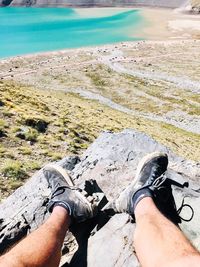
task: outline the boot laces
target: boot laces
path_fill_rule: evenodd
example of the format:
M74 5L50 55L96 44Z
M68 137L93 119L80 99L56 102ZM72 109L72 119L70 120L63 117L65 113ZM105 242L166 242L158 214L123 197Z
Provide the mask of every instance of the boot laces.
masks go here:
M151 175L150 182L151 183L153 184L155 181L156 180L159 178L160 178L164 177L161 175L159 176L160 171L160 166L155 165L154 167L153 165L153 167ZM160 177L156 178L158 176Z
M182 201L181 206L177 209L177 213L180 219L186 222L188 222L192 220L194 216L194 210L191 205L184 203L185 202L185 198L187 197L184 197ZM191 215L189 219L186 219L180 216L180 214L185 207L189 208L191 211Z
M79 188L75 186L71 187L72 186L64 185L64 186L59 183L58 183L55 188L55 190L52 194L51 197L52 198L56 197L65 193L66 189L68 189L81 192L82 190Z
M159 177L154 180L151 186L155 189L158 189L162 184L163 186L163 184L166 180L167 178L164 172L163 174L159 176Z
M176 207L175 207L177 214L181 220L186 221L184 222L188 222L192 220L194 216L194 210L191 205L190 205L186 203L185 202L185 198L187 197L184 197L180 206L177 210ZM167 179L169 180L166 175L164 172L162 175L155 179L151 186L152 187L154 188L152 189L157 189L157 190L165 186L162 186L165 182ZM184 208L189 208L191 212L191 216L188 218L184 218L180 216L180 214Z

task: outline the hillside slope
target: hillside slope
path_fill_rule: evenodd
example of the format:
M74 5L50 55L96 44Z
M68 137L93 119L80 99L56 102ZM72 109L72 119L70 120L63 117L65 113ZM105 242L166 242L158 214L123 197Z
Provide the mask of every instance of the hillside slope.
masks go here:
M182 130L166 123L151 120L119 111L100 103L95 100L89 100L82 97L78 94L52 91L53 90L46 91L10 81L1 81L0 84L0 172L0 199L8 195L14 190L24 183L34 172L48 162L58 160L67 155L78 154L88 146L102 131L107 130L116 132L128 128L136 129L149 134L154 138L172 149L180 155L191 159L198 160L199 156L197 148L199 141L199 135Z
M199 41L169 41L163 47L163 42L147 42L125 43L95 48L88 48L11 58L0 62L0 198L5 197L22 184L34 171L50 161L58 160L66 155L79 154L104 130L119 131L125 128L132 128L146 133L158 141L167 146L179 155L192 160L199 160L199 149L198 151L200 126L199 92L200 88L199 77L200 56Z

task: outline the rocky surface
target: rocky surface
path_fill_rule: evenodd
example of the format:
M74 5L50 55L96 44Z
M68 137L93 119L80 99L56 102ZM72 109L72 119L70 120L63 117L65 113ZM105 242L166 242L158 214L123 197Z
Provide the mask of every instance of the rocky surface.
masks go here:
M121 6L121 5L125 6L138 5L166 7L171 7L175 8L185 3L185 1L181 0L171 0L167 1L161 0L113 0L73 0L63 0L59 1L55 0L1 0L0 3L5 6L7 5L26 6L78 6Z
M178 208L184 196L186 197L186 202L192 206L194 210L194 219L188 223L185 222L181 224L181 228L194 244L200 249L200 227L199 223L200 215L199 204L200 198L199 167L199 163L186 160L177 156L167 148L155 141L145 134L131 130L126 130L120 133L112 133L108 132L102 133L98 139L91 145L81 158L75 157L66 158L57 163L69 171L76 185L83 186L88 179L94 179L99 187L104 193L106 197L103 204L116 198L120 193L133 179L139 160L146 154L158 150L168 153L170 162L169 166L168 175L175 180L181 182L189 181L189 189L173 188ZM133 237L135 225L131 222L131 218L125 214L117 214L111 217L104 212L91 221L84 223L80 227L75 226L67 236L65 241L64 250L64 256L62 260L62 266L93 266L98 267L105 266L109 267L116 266L139 266L136 258L133 252ZM24 186L20 188L8 198L0 205L0 248L1 252L30 232L37 228L48 216L46 206L50 193L50 191L44 178L42 170L39 170ZM185 218L190 217L190 211L186 208L181 215Z
M193 0L191 1L191 5L192 11L194 11L196 13L200 13L200 1L198 0Z
M199 0L191 0L187 1L181 0L167 0L169 1L161 0L72 0L36 0L0 0L0 6L4 6L3 7L11 5L12 6L25 6L30 7L28 6L49 7L53 6L60 7L66 6L69 7L97 7L95 6L104 7L121 6L125 7L140 6L159 7L170 8L180 8L181 11L189 11L195 13L199 13L200 11L200 4Z

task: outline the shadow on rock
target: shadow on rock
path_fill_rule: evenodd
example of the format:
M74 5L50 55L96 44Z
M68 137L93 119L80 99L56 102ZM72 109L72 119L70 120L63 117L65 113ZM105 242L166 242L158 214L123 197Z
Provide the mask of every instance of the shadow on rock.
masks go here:
M66 263L61 267L87 267L87 260L88 244L88 240L91 235L93 235L105 225L114 214L113 212L101 211L101 210L108 202L108 201L104 194L103 195L103 197L99 200L98 207L98 211L97 215L93 218L84 222L80 223L73 223L73 224L70 228L70 230L76 239L76 240L78 244L78 249L75 253L70 262L71 263ZM98 185L95 180L92 180L92 182L86 183L85 189L89 194L96 193L94 194L103 193Z

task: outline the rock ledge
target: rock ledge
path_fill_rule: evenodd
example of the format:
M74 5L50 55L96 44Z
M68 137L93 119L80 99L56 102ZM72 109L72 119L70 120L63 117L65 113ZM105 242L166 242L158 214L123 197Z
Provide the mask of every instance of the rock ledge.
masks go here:
M90 146L81 158L77 157L72 157L66 158L56 163L68 170L77 185L83 186L86 180L94 178L109 202L118 196L123 189L132 181L139 161L146 154L155 151L160 151L167 152L169 156L169 169L168 173L171 178L180 182L187 181L190 183L189 189L182 190L174 187L174 193L178 207L185 196L186 202L192 206L195 214L193 220L188 223L182 223L181 228L194 244L194 245L200 249L200 212L199 207L200 199L199 164L195 162L189 161L177 156L171 151L148 136L142 133L132 130L126 130L120 133L112 133L108 132L102 133L98 139ZM82 232L74 229L67 235L63 249L64 253L62 260L62 266L90 266L101 267L128 266L139 266L136 258L133 252L133 237L135 225L131 222L131 218L125 214L117 214L111 218L103 220L100 216L90 222L85 223L81 226ZM50 191L44 178L42 170L40 170L23 186L17 190L0 205L0 251L3 252L10 246L29 233L34 230L49 216L46 207L50 195ZM93 236L91 233L96 224L98 230ZM190 211L185 210L183 216L187 218Z

